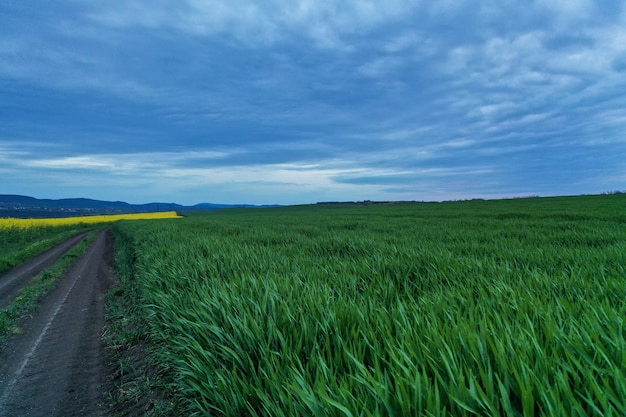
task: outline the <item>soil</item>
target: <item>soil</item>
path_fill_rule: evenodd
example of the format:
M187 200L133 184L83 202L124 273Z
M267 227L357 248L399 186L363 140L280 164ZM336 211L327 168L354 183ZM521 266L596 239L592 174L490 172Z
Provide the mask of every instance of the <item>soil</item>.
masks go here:
M105 295L115 280L112 272L113 254L113 244L110 232L102 231L87 251L68 271L59 281L57 287L45 296L31 316L19 324L21 333L8 337L0 348L0 417L19 416L103 416L107 414L104 395L109 373L102 337L103 327L105 323ZM40 270L41 261L38 257L19 267L26 271L12 281L26 282L35 270ZM0 284L5 281L13 271L0 278ZM72 247L71 243L63 247L62 253ZM0 299L6 293L0 286ZM78 243L76 237L67 242ZM12 284L11 297L16 293Z

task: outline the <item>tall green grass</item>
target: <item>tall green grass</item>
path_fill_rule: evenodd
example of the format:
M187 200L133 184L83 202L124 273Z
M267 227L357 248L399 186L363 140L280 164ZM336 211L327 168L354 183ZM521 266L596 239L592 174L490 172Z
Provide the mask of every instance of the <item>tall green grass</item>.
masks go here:
M119 223L113 226L119 242L123 242L139 293L140 311L147 323L150 341L157 349L161 365L173 378L171 384L185 408L178 412L200 415L237 416L618 416L626 414L626 199L621 195L588 197L370 206L366 207L310 206L257 210L229 210L172 221Z

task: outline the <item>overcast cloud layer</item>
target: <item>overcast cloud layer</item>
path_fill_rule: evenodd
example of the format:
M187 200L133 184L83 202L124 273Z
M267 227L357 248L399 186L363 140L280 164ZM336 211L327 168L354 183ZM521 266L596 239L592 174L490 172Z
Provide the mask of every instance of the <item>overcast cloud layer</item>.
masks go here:
M152 201L291 204L333 200L432 200L596 193L626 189L626 8L622 1L550 0L535 1L307 0L217 0L33 1L4 0L0 6L0 193L24 194L42 198L84 197L142 202Z

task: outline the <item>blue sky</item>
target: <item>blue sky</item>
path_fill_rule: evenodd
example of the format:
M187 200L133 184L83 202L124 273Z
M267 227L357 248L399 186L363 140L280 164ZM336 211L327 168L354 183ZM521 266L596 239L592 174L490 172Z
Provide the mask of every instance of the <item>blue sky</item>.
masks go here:
M584 194L626 189L626 8L623 1L551 0L534 1L492 0L229 0L29 0L3 0L0 9L0 193L29 195L41 198L83 197L134 202L294 204L333 200L436 200Z

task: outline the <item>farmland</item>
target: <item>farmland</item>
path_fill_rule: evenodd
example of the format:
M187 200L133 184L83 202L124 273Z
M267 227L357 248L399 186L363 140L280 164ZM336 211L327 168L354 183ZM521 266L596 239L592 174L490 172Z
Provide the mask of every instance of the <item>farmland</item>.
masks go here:
M105 319L105 296L114 281L112 269L113 245L109 224L123 218L129 220L176 217L174 212L150 214L144 213L120 216L96 216L55 219L0 219L0 266L7 270L0 271L0 415L103 415L106 392L102 389L110 373L104 354L102 338Z
M115 224L119 285L114 298L112 341L118 346L144 343L168 396L167 413L227 416L410 416L556 416L623 415L626 408L626 198L622 195L362 206L319 205L252 210L229 210L153 222L121 222Z
M173 218L177 216L175 212L145 213L120 215L86 216L67 218L48 218L30 219L0 218L0 275L62 242L67 241L73 236L76 244L90 231L103 228L118 220ZM12 330L21 317L34 308L39 299L55 286L56 281L63 273L87 248L89 243L94 240L95 235L91 235L75 248L69 245L56 257L51 257L51 261L41 261L43 273L31 280L26 277L19 279L15 278L15 282L9 283L3 280L0 285L0 340ZM10 283L15 288L11 291Z
M118 220L127 220L177 218L176 212L158 212L156 213L144 213L113 215L83 216L63 218L40 218L34 219L12 218L0 218L0 246L2 250L0 254L0 275L20 263L25 261L80 232L106 226Z

